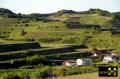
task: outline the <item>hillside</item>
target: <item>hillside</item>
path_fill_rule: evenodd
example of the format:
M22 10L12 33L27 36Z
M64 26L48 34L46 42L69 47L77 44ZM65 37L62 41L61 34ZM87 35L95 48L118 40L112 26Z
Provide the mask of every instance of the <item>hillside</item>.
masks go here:
M80 43L86 44L91 47L106 47L110 48L114 45L117 44L118 46L113 47L115 48L119 48L119 44L118 39L119 41L119 37L120 29L119 31L120 23L119 16L119 12L115 13L110 13L110 12L98 9L91 9L88 11L78 12L71 10L62 10L55 13L47 14L43 14L35 13L27 15L22 14L16 14L11 11L10 10L1 8L0 11L1 14L3 13L5 14L17 16L15 17L2 17L2 15L1 15L0 22L0 38L3 39L14 41L36 41L42 43L55 43L62 44L60 43L71 44L82 44ZM107 34L109 34L104 38L100 38L103 37ZM96 43L101 42L98 44Z
M12 12L12 11L8 9L0 8L0 16L2 17L6 17L10 18L11 17L15 17L16 15L16 14Z
M57 12L53 13L47 14L34 13L26 15L21 13L17 14L13 12L8 9L0 8L0 79L22 79L26 76L30 76L33 79L45 79L49 77L51 78L54 75L59 77L55 79L68 79L66 78L72 79L75 77L78 79L79 75L75 76L74 75L76 74L80 74L80 77L85 78L85 75L89 76L93 79L94 78L99 79L96 72L97 68L98 65L103 64L101 61L102 59L98 57L97 59L92 58L91 55L91 51L96 48L102 50L104 49L109 50L113 50L119 57L120 53L120 41L119 43L120 37L120 16L119 12L113 13L111 13L107 11L99 9L91 9L87 11L78 12L71 10L61 10ZM77 58L90 58L93 60L93 64L84 66L77 67L73 68L75 66L71 67L63 66L63 62L67 60L75 59L79 59ZM117 65L120 66L120 62L114 62L112 63L108 63L108 65L113 66ZM67 77L62 77L60 76L64 76L67 75ZM73 76L68 77L70 76L68 75L73 75ZM55 72L53 75L53 71Z

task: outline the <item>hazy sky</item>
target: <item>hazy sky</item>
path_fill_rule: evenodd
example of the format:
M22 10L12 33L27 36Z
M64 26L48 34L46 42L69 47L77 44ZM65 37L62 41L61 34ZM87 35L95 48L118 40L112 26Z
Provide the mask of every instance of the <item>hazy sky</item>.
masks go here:
M77 11L84 11L89 9L90 8L99 8L105 10L109 10L107 11L113 12L120 11L120 0L0 0L0 7L3 8L7 8L11 10L16 13L26 13L24 14L33 13L50 13L55 12L62 9L66 9L70 10L69 9Z

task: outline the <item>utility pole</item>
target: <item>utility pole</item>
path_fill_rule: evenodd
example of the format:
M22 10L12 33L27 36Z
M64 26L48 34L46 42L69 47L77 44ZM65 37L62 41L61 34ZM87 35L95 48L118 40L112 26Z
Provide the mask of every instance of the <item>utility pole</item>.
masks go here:
M54 75L55 77L54 72L54 67L55 63L52 63L53 67L53 79L54 79Z

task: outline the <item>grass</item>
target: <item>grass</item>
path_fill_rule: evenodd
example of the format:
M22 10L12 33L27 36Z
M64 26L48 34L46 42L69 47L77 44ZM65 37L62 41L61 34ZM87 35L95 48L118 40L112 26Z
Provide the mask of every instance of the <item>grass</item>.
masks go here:
M63 77L54 78L57 79L119 79L120 77L120 73L119 71L119 76L117 77L100 77L98 76L98 72L92 72L94 73L89 73L83 74L75 75ZM119 68L119 70L120 70L120 69Z

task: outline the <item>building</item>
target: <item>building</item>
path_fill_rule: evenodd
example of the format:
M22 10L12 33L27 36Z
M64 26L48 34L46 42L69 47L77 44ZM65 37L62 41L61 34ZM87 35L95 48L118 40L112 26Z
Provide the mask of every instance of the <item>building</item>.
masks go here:
M117 59L117 57L115 56L106 56L103 58L103 62L109 63L110 62L116 61Z
M92 64L92 59L90 58L84 58L82 59L78 59L76 60L76 64L77 66L88 65Z
M72 66L76 65L76 61L74 60L65 60L63 63L63 65L68 66Z
M90 58L82 58L84 59L71 60L67 60L63 62L63 65L68 66L79 66L88 65L92 64L92 59Z
M95 49L91 52L92 56L93 57L97 57L101 56L101 51L96 49Z
M106 63L116 61L118 58L119 60L119 58L116 53L112 52L112 53L104 56L103 61L104 62L108 62Z
M88 65L92 64L92 59L90 58L82 58L84 59L71 60L67 60L63 62L63 65L70 66L79 66Z
M95 50L91 52L93 58L94 57L107 56L112 56L110 55L115 54L115 52L113 52L113 51L109 49L110 50L101 50L93 49Z
M83 65L83 60L82 59L78 59L76 60L77 66L79 66Z

